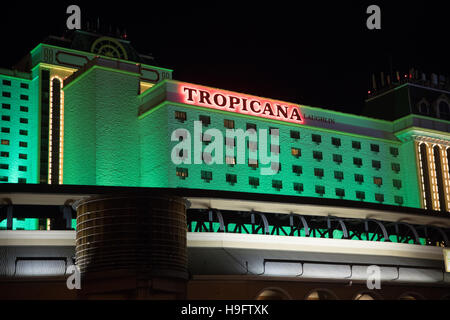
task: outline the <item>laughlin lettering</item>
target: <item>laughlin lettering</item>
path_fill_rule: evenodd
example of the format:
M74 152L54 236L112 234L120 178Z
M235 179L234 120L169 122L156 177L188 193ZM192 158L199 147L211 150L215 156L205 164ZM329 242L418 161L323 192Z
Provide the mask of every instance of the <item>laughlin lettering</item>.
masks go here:
M192 104L244 114L247 114L271 119L299 123L303 123L303 119L297 105L289 105L252 97L248 96L243 96L226 93L222 91L217 91L209 89L197 88L186 86L182 86L181 91L184 97L184 103Z

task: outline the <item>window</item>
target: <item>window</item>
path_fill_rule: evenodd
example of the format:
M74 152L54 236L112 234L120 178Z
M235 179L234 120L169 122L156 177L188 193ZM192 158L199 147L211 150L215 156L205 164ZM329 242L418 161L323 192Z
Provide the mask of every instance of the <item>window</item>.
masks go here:
M212 180L212 173L213 172L209 171L202 170L201 173L201 179L208 183Z
M272 186L273 188L278 190L278 192L281 188L282 190L282 181L280 180L272 180Z
M10 133L10 128L2 127L1 130L2 133Z
M356 167L361 167L362 165L362 159L360 158L353 158L353 161L354 165L358 166Z
M4 80L3 79L2 84L6 86L11 86L11 81L9 80Z
M9 157L9 152L2 151L1 153L0 151L0 156L3 157Z
M362 149L361 148L361 143L357 141L352 141L352 148L358 150Z
M20 86L22 89L28 89L29 87L29 85L25 83L21 83Z
M253 159L249 159L248 166L252 168L253 169L259 168L258 167L258 160Z
M400 171L400 164L396 163L392 163L392 170L397 173L401 172Z
M5 97L11 97L11 93L9 92L2 92L2 96Z
M5 170L9 169L9 165L7 164L0 164L0 169L4 169Z
M427 102L424 101L419 104L419 112L423 114L428 115L429 113L429 106Z
M341 139L332 137L332 145L337 146L335 147L340 147L341 145Z
M19 147L27 147L27 142L21 142L23 141L19 142Z
M291 149L291 153L294 157L299 158L301 155L301 149L293 147Z
M20 118L20 123L24 124L28 124L28 119L24 118Z
M0 182L8 182L8 177L6 176L0 176Z
M28 131L26 130L19 130L19 134L22 135L28 136L26 135L28 135Z
M372 160L372 167L376 169L376 170L380 170L381 166L381 162L376 160Z
M382 184L382 178L380 177L374 177L373 179L375 186L376 184L379 188Z
M1 145L10 145L10 141L5 139L1 139Z
M302 166L294 165L292 167L293 174L294 173L299 176L300 175L303 173L302 170Z
M278 128L270 127L269 130L270 135L277 136L279 136L279 130Z
M280 146L278 145L270 145L270 149L271 153L275 154L279 154L280 152Z
M356 191L356 198L362 201L363 200L365 200L365 192L361 191Z
M377 152L378 154L379 150L379 145L375 144L371 144L371 151L373 152Z
M209 116L201 115L199 117L199 121L201 121L203 126L207 127L208 126L210 125L210 121L211 121Z
M10 104L2 103L2 109L10 110L11 109L11 105Z
M316 134L312 134L312 141L318 144L322 143L321 142L321 136Z
M390 147L390 154L394 156L395 157L397 157L399 155L399 151L398 148L392 147Z
M438 106L438 111L439 111L438 115L441 119L450 120L450 109L449 105L447 101L441 101Z
M342 162L342 155L334 154L333 155L333 161L338 164L341 164Z
M29 99L28 95L20 95L20 99L23 100L28 101Z
M317 160L318 161L322 161L323 157L322 152L318 151L313 151L313 158Z
M336 188L335 190L336 196L341 198L345 197L345 190L340 188Z
M176 170L176 176L180 177L182 179L186 179L184 178L188 177L188 170L187 168L183 168L177 167Z
M27 154L19 154L19 159L27 159Z
M384 202L384 195L382 194L375 194L375 199L376 201L381 203Z
M224 127L228 129L234 129L235 127L235 125L234 120L224 119Z
M233 174L226 174L226 182L232 185L236 184L237 182L237 175Z
M23 112L28 112L29 110L29 108L25 106L20 106L20 111Z
M325 193L325 187L323 186L317 186L316 184L315 188L315 192L321 196L323 196Z
M187 120L187 116L186 112L179 111L175 111L175 119L181 122L183 122Z
M10 116L4 115L2 115L1 119L4 121L10 121Z
M27 182L26 178L18 178L18 183L26 183Z
M294 181L293 186L294 191L298 192L299 193L303 192L304 191L303 184L301 183L295 183Z
M253 187L255 188L259 186L259 178L255 177L249 177L249 184Z
M402 205L404 203L403 198L404 197L399 196L395 196L394 199L395 203L399 205Z
M300 132L298 131L291 130L290 132L290 136L292 139L296 139L296 140L300 139Z
M257 130L256 128L256 124L248 123L247 122L246 127L247 132L248 130L252 130L256 131Z
M234 166L236 163L236 157L232 156L226 156L225 160L227 165Z
M402 181L400 180L394 179L393 182L393 186L398 189L401 189L402 187Z
M25 166L19 166L18 169L19 171L26 172L27 171L27 167Z
M364 179L363 175L359 174L355 174L355 181L360 184L364 182Z
M319 179L323 178L324 174L324 170L320 168L315 168L314 171L314 175L319 178L321 178Z
M334 175L335 179L340 180L338 181L342 181L344 179L344 175L342 171L334 171Z

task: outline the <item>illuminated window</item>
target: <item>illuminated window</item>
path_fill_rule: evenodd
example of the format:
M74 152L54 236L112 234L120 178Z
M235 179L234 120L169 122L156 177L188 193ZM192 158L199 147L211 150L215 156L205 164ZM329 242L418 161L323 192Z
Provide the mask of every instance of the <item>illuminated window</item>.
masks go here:
M246 126L246 130L249 131L247 130L252 130L256 131L257 129L256 124L251 123L247 123Z
M321 142L321 136L316 134L312 134L312 141L318 144L322 143Z
M338 164L341 164L342 162L342 155L334 154L333 155L333 161Z
M375 144L371 144L371 151L374 152L379 152L379 145Z
M291 130L290 132L290 136L292 139L296 139L296 140L300 139L300 132L298 131Z
M19 159L27 159L27 154L19 154Z
M382 194L375 194L375 199L376 201L381 203L384 202L384 195Z
M1 153L0 151L0 156L3 157L9 157L9 152L2 151Z
M400 164L396 163L392 163L392 170L397 173L401 172L400 171Z
M336 298L334 295L327 291L323 290L316 290L308 294L308 296L304 299L309 300L336 300Z
M10 133L10 128L2 127L1 130L2 133Z
M273 188L278 190L282 189L282 181L280 180L272 180L272 186Z
M10 121L10 116L4 115L2 115L1 120L6 121Z
M356 191L356 198L362 201L363 200L365 199L365 192L361 191Z
M187 117L187 116L186 112L176 111L175 112L175 119L181 122L182 122L186 121Z
M341 139L337 138L334 138L333 136L332 141L332 145L337 146L335 147L340 147L341 145Z
M253 187L255 188L259 186L259 178L255 177L249 177L249 184Z
M19 147L27 147L28 146L27 142L25 142L21 141L20 143L19 141Z
M362 149L361 148L361 143L357 141L352 141L352 148L358 150Z
M9 92L2 92L2 96L5 97L11 97L11 93Z
M344 179L344 175L342 171L334 171L334 175L335 179L340 180L338 181L342 181Z
M11 81L9 80L4 80L3 79L2 84L6 86L11 86Z
M313 151L313 158L317 160L317 161L321 161L323 160L323 156L322 152L318 151Z
M212 179L212 172L210 171L206 171L202 170L201 173L201 179L204 180L204 181L209 183Z
M360 174L355 174L355 181L360 184L364 182L364 176Z
M20 95L20 99L23 100L28 101L29 99L28 95Z
M232 166L234 166L236 163L236 157L232 156L226 156L226 164Z
M2 139L1 141L1 145L10 145L10 141L5 139Z
M314 171L314 175L319 178L321 178L319 179L323 178L324 174L324 170L320 168L315 168Z
M402 187L402 181L400 180L394 179L393 182L393 186L398 189L401 189Z
M325 188L324 186L320 186L316 185L315 188L315 192L321 196L323 196L325 193Z
M293 174L294 173L297 175L301 175L303 173L302 170L302 166L294 165L292 167Z
M376 170L380 170L381 168L381 162L376 160L372 160L372 167L376 169Z
M293 183L293 187L294 191L298 192L299 193L303 192L304 191L303 184L301 183Z
M390 154L394 156L395 157L397 157L399 155L399 151L398 148L392 147L390 147Z
M10 110L11 109L11 105L10 104L2 103L2 109Z
M379 188L382 184L382 178L380 177L374 177L373 179L375 186L376 184Z
M207 127L208 126L210 125L210 121L211 121L209 116L201 115L199 117L199 121L201 121L203 126Z
M294 157L299 158L301 155L301 149L292 147L291 149L291 153Z
M9 169L9 165L7 164L0 164L0 169L4 169L5 170Z
M365 293L363 294L359 294L353 299L356 300L375 300L375 299L372 295Z
M399 196L395 196L394 199L395 203L399 205L403 205L404 201L403 202L403 197Z
M336 192L336 196L341 198L345 197L345 190L340 188L336 188L335 191Z
M22 89L28 89L29 87L29 85L25 83L21 83L20 86Z
M360 158L353 158L353 161L354 165L358 166L356 167L361 167L363 163L362 164L362 159Z
M234 120L224 119L224 127L228 129L233 129L235 128L235 124Z
M237 183L237 175L233 174L226 174L226 182L232 185L235 185L233 184Z
M176 170L176 176L180 177L182 179L186 179L184 178L188 177L188 170L187 168L183 168L177 167Z

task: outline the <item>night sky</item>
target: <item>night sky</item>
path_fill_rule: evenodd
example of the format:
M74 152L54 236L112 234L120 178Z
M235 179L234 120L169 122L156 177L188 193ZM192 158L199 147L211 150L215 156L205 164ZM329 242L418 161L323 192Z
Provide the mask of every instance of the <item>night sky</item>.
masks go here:
M358 114L361 112L367 93L371 72L389 71L391 63L394 71L398 69L407 72L410 66L429 72L450 74L449 55L450 14L440 2L422 1L416 4L409 1L316 1L291 1L284 3L280 1L258 1L250 5L243 1L213 1L202 3L187 1L157 1L135 2L130 1L88 2L47 2L43 4L17 1L2 5L0 24L2 39L0 66L8 69L48 35L63 35L66 29L66 7L71 4L78 4L81 8L83 26L89 20L92 26L99 17L102 28L126 29L128 38L139 52L153 54L159 66L173 69L175 79L302 104ZM382 14L382 30L369 31L366 27L366 8L371 4L380 5Z

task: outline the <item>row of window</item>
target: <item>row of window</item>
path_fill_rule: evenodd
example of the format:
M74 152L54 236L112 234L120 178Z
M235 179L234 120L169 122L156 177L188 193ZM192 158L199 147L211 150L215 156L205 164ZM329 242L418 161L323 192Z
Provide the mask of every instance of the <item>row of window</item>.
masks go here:
M2 115L1 118L2 121L9 121L7 122L11 121L11 117L8 115ZM22 124L28 124L28 119L26 118L20 118L19 121Z
M9 158L10 155L9 152L5 151L1 151L0 153L0 157L5 158ZM28 155L26 154L19 153L19 159L24 159L24 160L28 159Z
M187 116L186 112L179 111L175 111L175 118L179 121L183 122L187 120ZM210 116L200 115L198 120L201 121L204 126L208 126L211 122ZM234 120L224 119L224 127L228 129L235 129L235 124ZM331 137L331 144L338 148L342 145L341 138ZM318 144L322 143L322 136L318 134L312 134L311 138L314 143ZM290 132L290 137L296 140L300 139L300 131L292 130ZM377 144L370 144L370 149L372 152L379 153L380 151L380 146ZM361 150L361 142L357 141L352 141L352 148L356 150ZM390 147L390 154L396 157L399 155L399 150L395 147ZM250 123L246 123L246 130L256 130L256 124ZM270 134L276 134L278 128L270 128Z
M5 110L11 110L11 104L3 103L2 104L2 109ZM20 111L23 112L28 112L29 110L30 109L26 106L20 106Z
M18 171L25 172L27 172L27 166L23 166L19 165L18 167ZM0 164L0 169L7 170L9 169L9 164Z
M1 133L10 133L10 128L6 127L1 127ZM20 135L28 136L28 130L20 129L19 132Z
M11 80L8 80L4 79L3 81L2 79L2 84L5 86L10 86L12 85ZM25 89L29 89L29 85L26 83L20 83L20 88Z
M1 139L1 145L5 145L8 146L10 145L10 140L6 139ZM28 147L28 143L27 142L19 141L19 147L26 147L24 148Z
M9 98L11 97L11 92L6 91L2 91L2 97ZM20 96L20 100L28 101L29 100L29 96L27 95L21 94Z
M9 182L9 180L8 176L0 176L0 182ZM18 178L18 183L26 183L27 181L27 179L25 178Z

